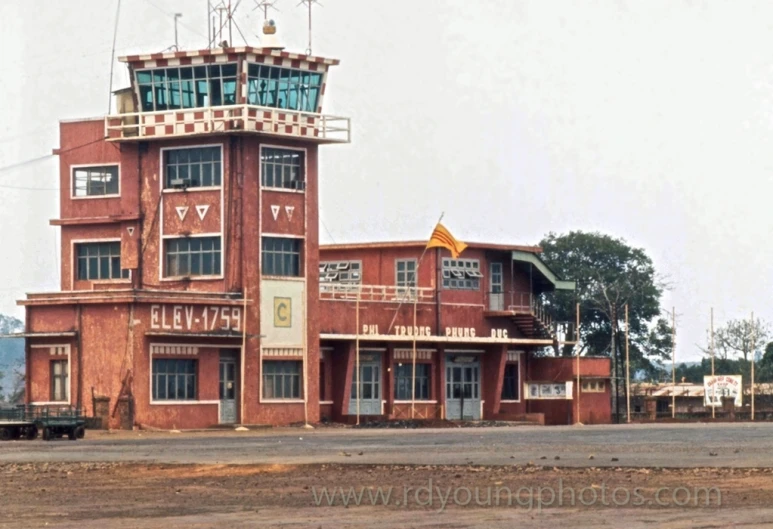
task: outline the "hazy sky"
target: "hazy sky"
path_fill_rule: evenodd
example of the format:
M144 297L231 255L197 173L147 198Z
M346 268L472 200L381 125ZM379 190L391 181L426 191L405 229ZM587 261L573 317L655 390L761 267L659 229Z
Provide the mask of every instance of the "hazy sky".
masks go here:
M677 360L699 358L695 344L704 340L712 305L717 323L752 312L772 320L769 279L773 250L769 240L773 161L773 1L638 1L396 0L324 0L314 13L314 54L342 59L330 76L324 112L353 118L353 144L323 147L321 158L321 209L323 242L427 238L442 210L448 227L459 239L534 244L548 231L599 230L643 247L672 286L664 305L676 305L678 319ZM116 0L0 0L0 168L48 154L58 145L58 119L101 116L106 112ZM0 313L24 315L14 303L24 292L59 288L57 232L47 221L58 216L56 157L9 170L0 170L0 222L4 252L0 260ZM183 49L206 47L206 0L122 0L116 54L159 52L174 43L172 12L183 13L178 38ZM278 0L273 15L289 51L303 51L307 45L305 13L296 0ZM256 0L242 0L235 17L250 44L257 45L262 15L252 10ZM116 64L114 88L124 87L128 79L123 65ZM235 44L244 44L234 28Z

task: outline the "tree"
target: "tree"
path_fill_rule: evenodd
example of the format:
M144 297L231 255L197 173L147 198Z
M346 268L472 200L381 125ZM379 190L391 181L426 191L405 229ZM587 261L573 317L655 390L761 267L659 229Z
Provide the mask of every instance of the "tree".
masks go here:
M13 380L11 390L8 396L7 401L12 404L23 404L25 399L25 368L23 364L19 364L13 370Z
M631 370L643 370L655 374L658 369L658 361L670 357L672 348L671 329L668 320L662 317L660 300L665 286L658 276L651 259L643 249L631 247L622 239L595 232L573 231L562 235L550 233L540 242L545 262L560 276L576 282L575 292L560 291L547 294L544 301L552 310L557 321L574 321L575 304L580 303L580 354L611 354L613 334L624 329L624 306L628 305ZM573 346L567 346L561 353L565 355L573 354Z
M741 358L748 364L753 350L757 352L770 336L770 325L764 321L756 318L753 322L749 319L740 319L730 320L725 324L714 331L714 352L715 358L728 359ZM710 346L700 348L704 354L711 356Z
M773 342L770 342L766 345L764 353L757 365L755 376L758 382L768 383L773 382Z

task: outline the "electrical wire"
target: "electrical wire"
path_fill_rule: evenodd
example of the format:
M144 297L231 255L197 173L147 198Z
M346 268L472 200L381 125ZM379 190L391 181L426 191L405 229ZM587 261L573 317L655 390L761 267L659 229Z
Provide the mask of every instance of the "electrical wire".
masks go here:
M167 11L161 7L151 0L143 0L147 3L151 5L163 13L170 17L174 18L174 14ZM184 23L179 22L180 25L188 29L192 32L206 39L209 38L198 31L198 30Z

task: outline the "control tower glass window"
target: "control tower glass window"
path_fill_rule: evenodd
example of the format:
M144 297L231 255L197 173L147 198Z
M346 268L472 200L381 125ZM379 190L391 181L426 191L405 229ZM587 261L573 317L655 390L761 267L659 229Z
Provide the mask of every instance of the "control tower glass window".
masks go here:
M136 78L139 91L140 105L143 112L147 112L213 106L236 105L237 81L237 67L235 63L219 65L176 67L137 71Z
M308 112L317 112L317 107L321 90L322 77L320 73L264 65L250 64L248 68L248 103L253 105Z

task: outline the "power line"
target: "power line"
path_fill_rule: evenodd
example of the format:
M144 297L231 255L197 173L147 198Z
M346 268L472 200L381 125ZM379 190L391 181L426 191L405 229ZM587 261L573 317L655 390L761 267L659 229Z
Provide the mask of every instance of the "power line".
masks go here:
M6 171L28 165L55 156L54 153L49 154L30 159L20 162L6 166L0 167L0 173ZM60 150L57 154L60 154L72 151L95 143L104 141L104 138L98 138L98 139L82 144L77 145L69 148Z

